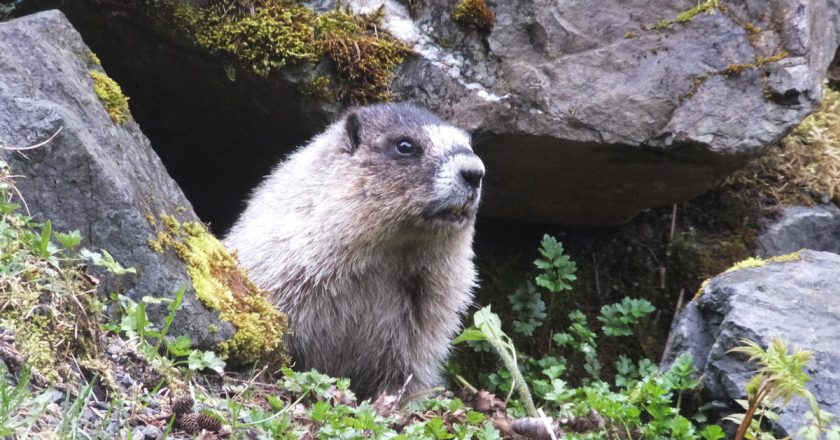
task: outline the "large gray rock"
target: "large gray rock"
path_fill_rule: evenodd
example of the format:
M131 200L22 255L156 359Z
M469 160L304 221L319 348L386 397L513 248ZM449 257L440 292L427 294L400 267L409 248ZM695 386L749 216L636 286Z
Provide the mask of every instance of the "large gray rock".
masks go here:
M818 105L822 92L822 80L840 42L840 5L834 0L784 0L777 2L721 2L722 9L713 14L700 13L687 22L648 31L649 26L699 5L697 0L613 0L596 2L523 0L489 2L498 20L489 34L455 25L449 15L458 1L424 0L415 20L410 19L403 6L392 0L384 2L388 11L386 28L412 44L419 55L402 68L393 85L400 98L416 100L477 133L478 152L488 166L484 215L583 225L619 223L646 208L686 200L711 188L723 176L782 137ZM381 5L382 0L353 0L346 2L365 12ZM732 74L724 73L730 64L763 64ZM787 53L781 60L763 63L759 60Z
M812 206L794 206L783 209L778 218L766 225L756 241L758 255L764 258L791 253L804 248L840 254L840 210L835 204L825 204Z
M744 337L766 346L774 338L778 337L785 341L790 349L797 347L811 351L814 355L807 368L811 380L807 386L823 408L834 414L840 414L840 309L840 254L803 250L798 260L768 264L763 267L735 270L713 278L698 298L687 305L673 330L673 341L665 357L665 366L684 352L690 352L702 376L702 389L707 398L729 404L745 396L744 385L757 369L741 355L726 352L739 345ZM781 411L779 426L788 433L794 433L807 423L804 414L810 409L804 399L795 399Z
M720 179L775 142L813 110L821 96L823 77L840 41L838 0L721 1L725 11L698 14L689 21L657 29L647 27L697 6L698 0L488 1L498 20L489 34L454 23L450 16L459 0L349 0L341 3L364 13L385 5L384 27L409 43L417 52L398 71L392 86L398 99L415 100L476 133L476 148L488 167L482 215L586 226L622 223L643 209L687 200L714 186ZM339 106L323 105L300 90L312 66L293 66L260 79L227 57L208 54L174 26L142 13L166 2L99 0L31 0L30 5L47 4L62 8L136 102L136 116L203 218L222 230L236 215L236 207L279 158L322 129ZM335 0L310 0L313 8L333 8ZM403 3L418 5L416 17L411 18ZM761 66L730 69L732 65L757 63Z
M30 211L42 220L50 219L54 229L65 231L79 229L84 237L83 246L95 249L104 248L123 264L137 269L138 277L124 281L129 295L137 300L144 296L168 297L180 286L191 287L190 279L183 264L172 254L156 254L146 243L156 233L145 216L179 212L182 220L197 220L190 204L168 174L136 123L114 124L94 92L90 71L102 69L91 61L89 49L61 12L49 11L0 24L0 140L7 146L23 147L41 142L61 129L57 136L43 147L19 152L0 148L0 157L9 162L14 172L23 176L16 181ZM190 289L170 331L170 335L189 334L198 346L211 347L233 335L233 327L205 308ZM151 319L161 322L163 307L151 310ZM219 330L214 333L207 331L212 324ZM105 289L118 287L109 283Z

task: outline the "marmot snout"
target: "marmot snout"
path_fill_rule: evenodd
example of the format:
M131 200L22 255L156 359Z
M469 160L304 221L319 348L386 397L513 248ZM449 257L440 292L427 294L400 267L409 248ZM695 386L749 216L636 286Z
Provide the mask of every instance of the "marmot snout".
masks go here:
M458 331L476 281L472 245L475 217L480 199L484 165L472 150L468 134L422 109L404 104L381 104L353 109L278 166L254 192L248 206L225 240L258 285L270 292L275 303L289 316L292 333L287 340L298 370L314 368L329 375L351 378L351 387L362 398L399 389L411 374L410 392L440 384L440 368L448 353L451 339Z

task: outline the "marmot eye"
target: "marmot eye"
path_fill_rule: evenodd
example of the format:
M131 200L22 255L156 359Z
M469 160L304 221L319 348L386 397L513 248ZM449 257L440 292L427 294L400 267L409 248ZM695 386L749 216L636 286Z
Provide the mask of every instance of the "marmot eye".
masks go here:
M410 155L415 153L417 149L409 140L404 139L397 142L396 146L396 150L399 154L404 155Z

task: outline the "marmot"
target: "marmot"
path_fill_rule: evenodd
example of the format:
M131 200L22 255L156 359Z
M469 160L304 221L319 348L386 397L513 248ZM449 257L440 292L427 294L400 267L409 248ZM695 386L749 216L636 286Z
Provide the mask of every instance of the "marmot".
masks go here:
M245 210L224 240L250 273L254 282L272 294L272 300L290 319L289 349L299 371L315 368L322 373L351 379L351 388L361 399L398 391L411 374L407 390L411 393L441 384L441 367L471 299L477 277L473 261L472 238L485 167L472 149L469 135L424 109L406 104L380 104L352 109L282 163L254 190Z

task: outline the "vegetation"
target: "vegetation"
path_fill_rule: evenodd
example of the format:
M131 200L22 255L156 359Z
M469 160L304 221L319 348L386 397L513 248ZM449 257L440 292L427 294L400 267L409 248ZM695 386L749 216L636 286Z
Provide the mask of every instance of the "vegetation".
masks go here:
M285 66L306 63L313 65L323 58L327 58L332 64L341 86L334 94L352 103L390 100L389 85L395 68L412 52L406 45L380 28L382 9L368 15L355 15L348 8L339 6L334 10L322 13L316 12L295 0L240 0L233 2L214 1L207 7L198 7L179 3L173 7L175 20L195 37L197 43L215 52L226 53L246 64L256 74L264 76ZM318 89L326 85L322 80L318 80Z
M90 275L82 264L91 257L99 257L99 264L114 264L110 256L87 251L79 252L81 237L78 231L63 233L53 230L50 222L40 223L20 211L21 205L12 202L14 191L11 175L5 162L0 159L0 342L9 337L26 355L26 362L34 371L40 382L78 378L79 373L60 361L73 356L82 365L93 365L101 350L99 322L103 306L95 295L96 279Z
M721 8L720 0L704 0L693 7L676 15L676 18L663 20L653 25L654 29L664 29L678 23L685 23L691 20L700 13L710 14L714 14L717 10Z
M804 369L811 356L810 352L798 349L789 355L786 344L780 339L776 338L770 344L766 350L753 341L743 340L743 345L729 351L744 354L761 367L746 385L747 401L738 401L745 409L745 414L734 414L724 419L739 424L734 440L753 439L776 439L773 435L764 431L762 422L776 420L778 416L769 402L773 402L778 406L785 405L797 396L807 398L812 407L808 417L812 424L802 429L798 436L809 439L818 439L824 433L828 439L840 439L840 425L829 426L836 417L820 409L816 399L804 386L810 380Z
M615 364L615 376L609 379L600 365L599 340L632 336L654 309L648 301L630 298L602 308L597 317L602 331L594 330L584 312L572 311L568 331L556 333L551 340L564 354L550 353L538 359L522 355L502 328L502 321L486 307L475 314L473 327L466 329L457 342L488 343L505 365L481 384L508 395L506 402L468 386L459 399L450 393L400 404L400 396L383 396L373 402L357 402L346 380L282 368L275 374L263 371L233 372L215 352L192 349L190 338L166 336L185 296L182 288L170 299L146 297L139 301L117 294L110 296L115 312L107 322L94 289L96 282L80 263L87 262L118 275L131 276L133 269L121 266L109 253L84 250L79 232L59 233L19 212L23 208L11 202L14 186L5 164L0 164L3 171L0 189L0 307L3 311L0 327L15 338L0 337L0 408L0 436L114 437L131 438L137 429L153 428L170 437L214 432L217 436L282 439L317 438L462 439L498 439L511 434L512 418L528 415L540 421L547 412L554 420L548 428L565 432L568 439L624 439L661 438L718 440L725 436L719 425L705 425L703 412L689 413L685 398L698 384L690 356L682 355L663 373L650 360L623 357ZM837 438L840 429L804 389L807 352L791 353L777 340L766 351L752 341L734 350L749 355L761 367L747 387L749 397L743 414L727 419L743 425L744 438L771 439L762 422L773 417L772 404L782 404L797 395L808 397L812 404L811 424L802 430L802 439ZM577 268L556 238L544 236L535 265L541 270L535 282L508 299L518 315L517 335L526 335L543 326L545 305L536 285L546 289L549 295L563 295L576 279ZM196 225L150 216L163 229L157 243L161 250L171 248L186 260L217 261L199 270L219 273L225 259L207 258L219 249L207 245L206 231ZM145 312L149 304L165 304L168 312L159 328L150 322ZM99 383L107 388L107 411L91 411ZM8 357L17 350L49 350L45 356ZM115 363L103 346L133 354ZM141 378L143 370L152 371L151 380ZM41 328L35 338L30 337L30 328ZM13 371L4 366L16 358ZM30 302L36 291L41 303ZM221 288L208 280L209 289ZM65 396L57 406L55 396Z
M488 377L489 381L480 385L508 392L507 409L515 416L545 417L535 408L539 407L558 421L555 429L562 430L569 439L721 439L726 437L720 425L708 424L706 415L700 410L687 418L684 394L692 392L699 384L690 354L686 353L675 360L666 371L661 372L652 361L645 359L635 361L623 355L615 366L616 376L610 381L604 380L598 357L598 333L589 326L587 317L580 311L570 313L571 324L567 332L556 334L553 339L558 346L569 347L582 361L587 375L577 387L571 385L568 366L575 364L565 357L545 356L537 361L518 352L511 337L504 333L501 320L487 306L474 314L474 327L467 328L455 343L487 341L502 360L503 369ZM835 417L820 409L816 401L804 386L808 379L805 369L810 353L798 349L790 355L783 341L776 339L766 350L753 341L744 340L743 345L730 351L746 354L761 367L747 385L748 401L742 402L745 413L731 415L723 420L738 424L737 439L775 439L762 423L776 417L773 409L783 406L796 396L806 397L811 404L810 424L798 434L802 438L816 439L823 435L834 440L840 433L840 426L830 424ZM598 318L604 335L613 337L632 336L639 322L654 310L649 301L626 298L621 303L604 306ZM545 236L540 249L542 256L536 263L543 271L538 277L542 279L541 285L553 287L552 294L558 294L559 273L567 280L575 274L573 263L556 252L563 247L553 237ZM767 261L754 259L732 269L763 266ZM519 307L518 312L540 311L540 307ZM515 295L516 301L526 297L532 303L540 300L526 295ZM798 258L797 254L778 258L784 261ZM515 388L520 400L509 399ZM521 333L521 325L513 328Z
M452 20L462 25L474 27L485 32L490 32L494 26L496 20L495 15L487 4L485 0L462 0L450 15Z
M158 253L173 252L185 264L198 299L211 310L218 310L222 319L231 323L236 329L234 336L220 344L218 349L223 356L238 364L271 363L282 365L287 364L283 336L287 330L286 318L268 301L268 294L257 287L239 266L234 258L214 236L199 222L179 222L173 215L162 215L158 220L153 215L148 218L153 226L161 227L155 239L149 241L149 246Z
M127 121L130 114L128 103L128 98L123 93L119 85L112 79L104 73L98 70L92 70L88 73L93 81L94 91L102 103L106 111L114 123L121 124ZM95 63L99 60L95 56L91 51L91 61Z
M727 190L751 191L754 195L748 195L765 201L768 206L795 204L812 204L816 202L833 201L840 204L840 91L824 86L824 95L820 108L806 119L776 146L772 147L769 152L729 178L724 185Z

